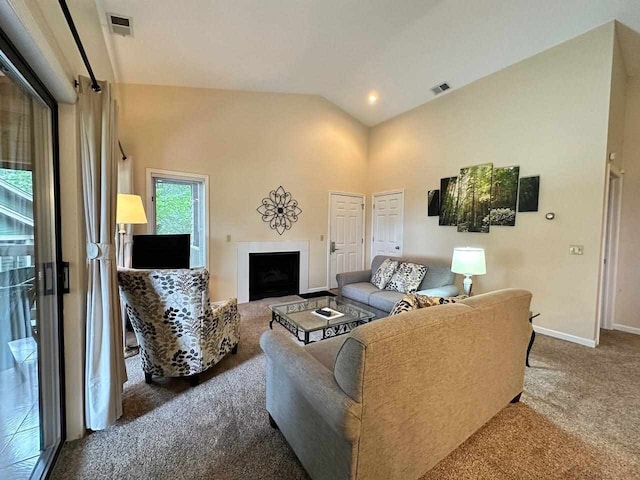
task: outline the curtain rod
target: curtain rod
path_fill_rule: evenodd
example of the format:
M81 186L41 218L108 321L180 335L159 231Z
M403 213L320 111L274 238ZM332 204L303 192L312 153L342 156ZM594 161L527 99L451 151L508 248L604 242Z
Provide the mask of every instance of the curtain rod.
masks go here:
M68 24L70 30L77 46L85 66L91 79L91 87L93 91L100 92L101 88L97 81L93 71L80 38L74 22L66 2L66 0L59 0L59 3Z
M84 64L87 70L91 80L91 89L96 92L101 92L101 88L97 81L83 45L70 12L66 2L66 0L59 0L59 3L69 27L78 49ZM122 160L128 160L120 141L118 141L120 151L122 155Z

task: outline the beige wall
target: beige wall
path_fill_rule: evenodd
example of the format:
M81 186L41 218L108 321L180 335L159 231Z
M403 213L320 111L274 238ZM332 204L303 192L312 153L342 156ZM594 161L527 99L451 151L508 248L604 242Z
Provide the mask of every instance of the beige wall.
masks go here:
M476 293L507 287L520 287L533 291L533 308L543 314L535 321L538 326L592 342L595 338L604 184L606 164L609 100L613 44L613 24L609 24L451 93L375 127L370 132L368 178L369 192L405 188L404 253L409 254L427 254L449 259L454 246L480 246L486 249L488 275L474 279ZM437 217L426 217L426 190L439 188L439 178L458 175L460 167L480 164L492 161L495 166L520 165L520 176L541 175L539 213L518 213L515 227L492 227L490 234L458 233L455 227L439 227ZM584 244L584 256L568 256L569 244ZM544 218L545 212L555 212L557 218L551 222Z
M309 288L318 288L327 286L327 250L328 191L366 193L365 174L367 151L367 128L321 97L314 96L243 92L208 89L130 85L119 85L121 104L120 137L135 165L135 192L144 195L146 191L146 168L158 168L210 175L210 255L211 287L214 298L236 296L236 242L253 241L308 240L310 244ZM291 230L280 236L263 222L256 211L263 197L280 185L292 192L303 212ZM225 240L231 234L231 243Z
M617 294L615 312L615 324L631 328L633 332L640 333L640 312L638 308L638 298L637 287L640 283L640 270L638 266L638 249L640 234L640 169L640 76L628 80L626 89L625 130L622 158L624 171L623 184L623 198L622 203L617 283Z

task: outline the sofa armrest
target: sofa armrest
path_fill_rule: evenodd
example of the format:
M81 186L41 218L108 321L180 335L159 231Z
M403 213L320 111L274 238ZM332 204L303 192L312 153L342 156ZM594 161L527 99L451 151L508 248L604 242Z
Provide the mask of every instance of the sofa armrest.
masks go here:
M333 373L324 366L300 346L294 343L289 334L281 331L268 330L260 337L260 344L262 349L276 368L284 371L291 382L295 383L296 389L309 403L311 407L335 432L350 440L358 438L360 427L361 405L349 397L340 387L335 380Z
M346 285L355 283L366 282L370 282L371 278L371 269L368 270L340 273L336 275L336 279L340 290Z
M447 285L445 286L423 290L416 292L417 294L430 296L437 297L450 297L459 296L460 292L458 287L454 285Z

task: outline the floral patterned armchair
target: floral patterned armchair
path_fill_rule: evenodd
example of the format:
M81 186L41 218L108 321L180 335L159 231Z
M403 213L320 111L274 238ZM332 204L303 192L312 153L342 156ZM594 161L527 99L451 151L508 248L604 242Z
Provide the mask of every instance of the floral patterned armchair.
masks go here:
M121 299L139 342L142 365L147 383L151 382L153 375L169 377L191 377L191 385L199 384L199 374L219 362L229 352L236 353L238 348L240 319L235 298L211 304L208 291L209 275L207 269L144 270L119 268L118 275Z

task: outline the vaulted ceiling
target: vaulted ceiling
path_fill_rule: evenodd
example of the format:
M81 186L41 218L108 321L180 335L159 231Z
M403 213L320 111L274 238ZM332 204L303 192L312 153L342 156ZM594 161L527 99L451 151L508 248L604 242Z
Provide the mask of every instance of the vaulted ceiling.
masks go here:
M367 125L374 125L432 99L431 87L445 81L455 89L563 42L616 18L634 30L640 30L640 0L255 0L96 0L102 23L106 23L105 11L133 17L133 37L106 35L117 80L121 82L292 93L316 94L325 97ZM380 97L376 105L370 105L367 100L371 91Z

